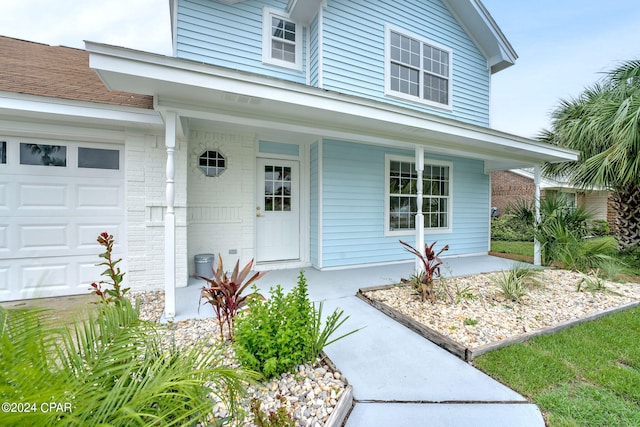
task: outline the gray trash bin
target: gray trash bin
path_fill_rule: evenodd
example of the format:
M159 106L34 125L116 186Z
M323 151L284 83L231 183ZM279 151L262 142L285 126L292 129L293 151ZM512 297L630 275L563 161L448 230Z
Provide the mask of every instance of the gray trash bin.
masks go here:
M195 275L209 278L213 277L212 269L214 260L215 258L214 254L198 254L194 256L195 268Z

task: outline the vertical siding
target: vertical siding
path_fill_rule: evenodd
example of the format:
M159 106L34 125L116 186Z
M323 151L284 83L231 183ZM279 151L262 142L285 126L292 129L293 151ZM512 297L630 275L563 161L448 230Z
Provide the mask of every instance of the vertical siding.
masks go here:
M323 267L332 267L380 262L398 261L411 258L398 243L399 238L414 243L414 236L384 236L384 209L385 153L413 156L413 152L409 151L337 141L324 140L322 154L322 251ZM450 244L448 255L459 255L477 253L486 253L489 230L488 212L489 208L489 177L484 174L482 161L429 155L425 157L453 162L453 205L452 233L425 236L425 241L430 242L437 239L439 245Z
M319 243L318 239L319 221L319 142L313 142L310 147L310 187L309 192L310 202L309 225L309 235L310 261L312 265L319 266Z
M323 31L324 42L323 51L324 69L322 86L326 89L351 94L429 112L483 126L489 126L489 85L490 75L486 60L441 0L407 0L400 2L372 2L365 0L329 0L327 8L324 12ZM453 49L453 112L384 96L384 68L385 24L391 24L407 31Z
M287 7L287 0L255 0L240 2L233 5L227 5L220 2L208 0L180 0L178 4L177 45L177 57L229 68L285 79L299 83L306 83L306 73L262 64L262 33L263 7L265 6L285 12ZM303 71L304 69L304 41L303 39Z

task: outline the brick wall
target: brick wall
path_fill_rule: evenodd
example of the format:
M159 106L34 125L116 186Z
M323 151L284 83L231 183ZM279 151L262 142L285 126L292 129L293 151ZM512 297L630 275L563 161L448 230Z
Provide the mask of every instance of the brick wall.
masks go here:
M524 200L528 202L533 202L535 195L535 186L533 180L509 171L496 171L491 173L491 206L497 208L500 214L505 213L505 208L511 204L515 203L519 200Z
M165 190L166 186L166 150L163 135L141 135L128 135L126 143L127 217L128 261L128 286L138 289L164 288L164 217L166 210ZM188 276L186 241L187 237L186 220L186 160L186 142L178 141L175 153L176 172L175 177L176 247L176 285L186 287Z
M254 228L256 208L255 193L256 177L255 173L256 139L253 133L236 132L232 133L192 130L189 135L188 154L188 241L187 256L190 275L194 272L193 256L200 253L212 253L216 255L221 254L226 268L230 269L239 258L244 264L254 257ZM217 177L207 177L198 168L200 155L207 151L217 151L226 158L226 170Z

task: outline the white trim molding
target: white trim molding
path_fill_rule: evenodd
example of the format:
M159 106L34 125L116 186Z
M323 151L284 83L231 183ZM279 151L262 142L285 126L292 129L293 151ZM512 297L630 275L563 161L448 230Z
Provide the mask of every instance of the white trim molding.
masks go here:
M265 7L263 9L262 48L262 60L264 64L276 66L302 72L303 70L303 63L302 58L303 54L304 32L304 26L290 18L288 13ZM284 46L294 45L294 62L283 59L274 58L272 52L272 47L274 39L274 35L272 32L272 18L281 19L284 27L280 30L283 32L282 37L278 37L279 42ZM294 40L290 41L287 37L288 30L285 24L292 24L296 27L293 33Z

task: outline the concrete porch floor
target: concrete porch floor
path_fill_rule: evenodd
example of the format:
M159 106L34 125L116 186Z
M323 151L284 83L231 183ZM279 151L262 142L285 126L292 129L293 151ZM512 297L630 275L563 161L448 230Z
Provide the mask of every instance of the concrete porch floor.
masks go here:
M544 420L538 408L523 397L373 308L354 296L359 288L393 283L397 283L401 277L408 277L414 270L414 262L400 264L326 271L310 268L304 269L312 301L324 301L325 315L340 307L350 317L341 330L345 332L357 328L362 330L327 347L325 351L353 387L355 406L346 423L347 427L473 426L477 427L516 426L523 427L544 426ZM480 256L443 258L442 274L446 276L457 276L508 269L514 265L513 261L486 255ZM191 279L189 286L176 289L176 320L213 315L211 308L202 306L198 314L199 290L204 281ZM258 283L262 293L266 294L271 286L279 284L287 291L295 285L299 269L270 271Z

